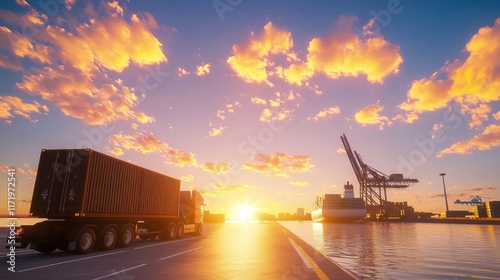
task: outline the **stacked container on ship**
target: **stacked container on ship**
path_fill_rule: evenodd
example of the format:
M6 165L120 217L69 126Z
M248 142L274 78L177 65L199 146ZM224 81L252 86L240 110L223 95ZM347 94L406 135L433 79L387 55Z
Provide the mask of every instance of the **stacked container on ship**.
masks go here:
M204 200L198 191L180 191L180 181L176 179L103 154L90 149L77 149L49 150L43 149L41 155L31 203L30 216L48 219L32 226L21 226L17 231L16 244L43 252L51 252L58 248L62 250L73 250L79 253L90 253L96 246L104 250L110 250L116 246L123 247L130 246L138 234L141 239L155 239L158 235L161 239L173 239L182 237L185 233L202 234L203 224Z
M316 201L313 204L311 216L313 221L320 222L351 222L365 218L366 214L366 208L365 203L362 198L355 198L353 185L348 182L344 187L344 197L342 198L340 194L325 194L324 197L317 197Z

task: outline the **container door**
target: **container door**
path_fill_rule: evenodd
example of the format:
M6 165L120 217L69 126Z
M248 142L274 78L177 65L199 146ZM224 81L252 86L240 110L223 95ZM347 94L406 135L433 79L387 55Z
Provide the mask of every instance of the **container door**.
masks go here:
M84 150L43 150L41 154L40 159L30 212L37 217L57 217L72 216L79 211L85 180L85 171L87 167L89 151Z

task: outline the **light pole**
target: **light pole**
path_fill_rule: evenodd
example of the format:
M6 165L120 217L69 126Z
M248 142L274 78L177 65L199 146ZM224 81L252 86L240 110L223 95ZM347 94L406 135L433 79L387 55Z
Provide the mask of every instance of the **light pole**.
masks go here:
M450 211L449 210L448 206L447 197L445 183L444 176L447 174L445 173L440 173L439 175L442 177L443 183L444 194L446 206L446 212Z

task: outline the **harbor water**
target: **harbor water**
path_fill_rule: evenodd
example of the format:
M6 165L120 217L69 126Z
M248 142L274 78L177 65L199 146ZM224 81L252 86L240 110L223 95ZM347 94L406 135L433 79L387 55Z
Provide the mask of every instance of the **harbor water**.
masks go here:
M452 280L465 279L500 279L500 225L437 224L417 223L357 223L347 224L317 223L309 221L286 221L280 223L292 232L340 265L362 279L448 279Z

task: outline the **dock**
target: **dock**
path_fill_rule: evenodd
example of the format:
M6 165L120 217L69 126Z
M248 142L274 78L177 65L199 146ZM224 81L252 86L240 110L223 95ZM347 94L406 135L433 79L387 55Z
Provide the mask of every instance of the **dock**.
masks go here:
M181 239L172 241L148 240L149 241L136 240L132 246L127 248L118 248L108 251L97 251L91 254L79 255L72 252L57 251L47 254L25 249L16 251L16 273L7 270L7 249L2 247L0 260L4 263L0 272L0 279L37 279L41 276L46 279L214 279L357 279L354 275L341 267L279 224L272 222L270 223L241 223L205 224L204 234L199 237L187 236ZM6 228L2 228L0 234L3 243L7 235Z

